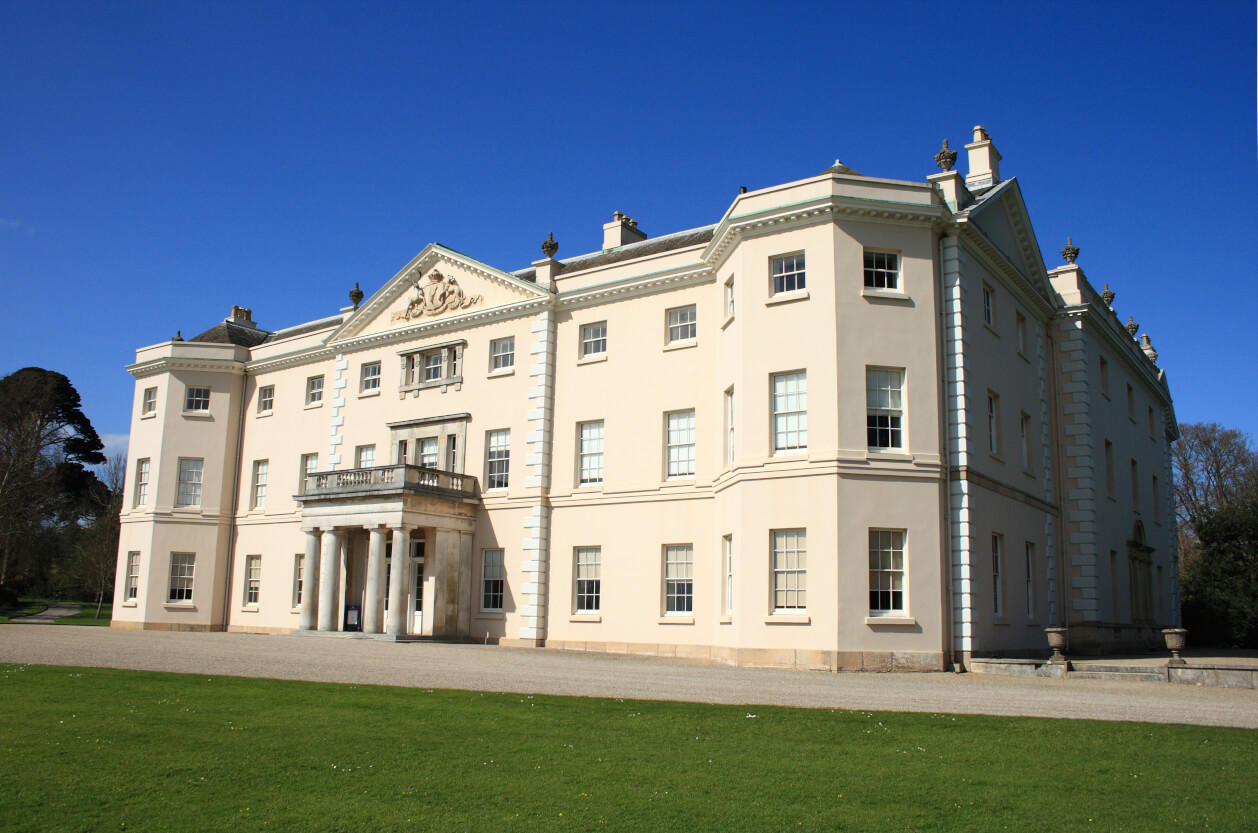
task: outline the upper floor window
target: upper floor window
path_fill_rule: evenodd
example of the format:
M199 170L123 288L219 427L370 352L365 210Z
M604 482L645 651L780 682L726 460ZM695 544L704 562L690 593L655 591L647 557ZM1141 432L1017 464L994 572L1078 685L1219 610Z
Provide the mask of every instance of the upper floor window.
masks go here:
M735 311L735 296L734 292L735 282L735 277L731 275L724 285L725 313L728 318L734 317Z
M693 478L695 469L695 410L667 414L666 424L666 458L667 478L672 479Z
M438 439L433 437L419 439L417 448L418 464L422 467L435 469L438 464Z
M903 405L902 400L903 372L899 370L867 368L867 436L868 446L875 449L903 447L902 428Z
M202 494L203 459L189 458L179 458L178 463L177 490L175 506L180 507L197 507L201 506Z
M442 352L438 351L422 355L423 371L423 381L436 381L442 378L443 363L444 357Z
M323 399L324 383L324 377L321 375L308 377L306 385L305 404L309 406L321 403Z
M266 502L269 460L259 460L254 462L253 468L251 496L251 508L256 510L265 508Z
M1099 358L1099 372L1101 392L1108 397L1110 389L1109 380L1109 363L1103 356Z
M355 451L355 468L370 468L375 466L375 444L370 445L358 446Z
M1133 421L1135 420L1135 395L1133 387L1129 384L1126 386L1127 398L1127 413L1129 418Z
M1000 435L999 396L989 391L987 395L987 423L989 439L989 452L994 455L999 455L1001 446Z
M600 420L580 424L578 428L578 485L588 485L602 483L603 479L604 449L604 422Z
M156 414L157 402L157 387L151 387L144 390L142 402L142 415Z
M671 344L676 342L695 339L697 332L697 315L696 306L692 305L687 307L669 310L667 314L667 342Z
M734 463L736 454L735 443L735 409L734 388L730 387L725 393L725 427L726 431L725 456L725 463L731 467Z
M1148 406L1148 432L1151 439L1155 437L1155 431L1156 423L1154 410L1152 406Z
M487 450L486 459L486 489L505 489L509 486L510 446L510 431L506 430L488 431L486 446Z
M1016 312L1016 329L1017 349L1019 353L1026 354L1027 344L1027 318L1020 312Z
M259 388L258 403L257 409L259 414L269 413L273 411L274 399L274 385L267 385Z
M378 391L380 388L381 376L381 362L376 361L361 365L360 378L360 392L364 392Z
M867 288L885 290L899 290L900 257L896 253L866 250L864 254L864 286Z
M774 453L798 452L807 449L807 381L806 372L801 372L774 374L771 378L771 404Z
M211 389L208 387L187 387L186 393L184 410L188 412L208 412L210 409L210 395Z
M403 390L439 386L461 382L461 359L464 342L459 342L403 355L403 380L401 386Z
M802 253L771 258L772 295L802 290L806 289L805 270L805 257Z
M606 321L582 326L581 335L580 356L583 358L595 355L605 354L607 349L607 324Z
M505 370L514 367L514 336L491 341L490 347L491 361L490 371Z
M1031 417L1027 414L1023 412L1020 416L1020 444L1023 469L1030 472L1031 466Z
M142 458L137 460L134 493L134 507L144 506L147 502L147 498L150 469L150 458Z
M994 294L992 289L986 285L982 285L982 292L983 318L985 324L994 327Z

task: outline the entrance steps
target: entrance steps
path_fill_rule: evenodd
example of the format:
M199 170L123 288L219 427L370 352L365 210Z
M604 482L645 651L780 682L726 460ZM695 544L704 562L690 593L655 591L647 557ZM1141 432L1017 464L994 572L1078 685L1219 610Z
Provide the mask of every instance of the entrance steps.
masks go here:
M967 669L970 673L1005 676L1108 680L1135 682L1155 682L1190 685L1258 689L1258 665L1230 665L1195 663L1180 665L1141 663L1118 663L1101 660L1071 660L1065 663L1051 663L1044 659L996 658L971 658Z

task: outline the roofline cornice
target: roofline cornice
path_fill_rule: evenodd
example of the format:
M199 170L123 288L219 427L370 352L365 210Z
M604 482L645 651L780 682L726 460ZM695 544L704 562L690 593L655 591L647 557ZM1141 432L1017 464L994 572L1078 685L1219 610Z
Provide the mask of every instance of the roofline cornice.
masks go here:
M125 368L134 378L139 379L176 371L204 371L224 373L235 375L245 375L246 363L234 360L206 359L173 356L155 359L130 365Z
M781 227L799 227L832 220L840 216L870 221L904 225L934 225L952 216L946 206L938 204L917 204L886 200L835 195L826 195L794 204L782 205L745 214L723 218L703 252L702 260L715 270L722 263L726 255L742 237Z
M1054 317L1058 319L1066 318L1079 320L1089 332L1099 335L1115 356L1121 356L1128 367L1145 380L1149 387L1158 391L1162 397L1164 406L1170 407L1172 402L1164 371L1153 363L1140 349L1136 342L1124 330L1122 336L1115 332L1108 322L1102 319L1095 306L1091 302L1066 306L1059 309Z
M557 308L567 310L580 309L620 296L644 296L715 281L715 272L704 263L662 271L644 276L636 276L580 289L575 289L559 295Z

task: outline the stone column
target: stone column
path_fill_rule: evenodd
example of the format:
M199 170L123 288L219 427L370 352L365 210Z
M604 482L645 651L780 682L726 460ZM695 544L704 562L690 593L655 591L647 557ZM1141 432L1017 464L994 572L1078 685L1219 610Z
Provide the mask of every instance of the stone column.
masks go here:
M366 633L382 633L384 620L383 602L385 589L383 585L385 566L384 554L385 546L385 529L380 527L369 528L369 542L364 605L363 628Z
M321 573L319 582L318 631L339 631L337 616L339 609L339 592L341 540L343 534L330 530L324 530L322 537Z
M307 631L315 630L317 623L320 561L319 553L320 543L320 535L318 529L306 532L305 552L303 562L303 583L300 607L299 629Z
M464 548L463 535L456 530L436 529L426 553L428 565L434 580L434 596L431 614L432 618L432 636L450 638L467 635L470 627L470 561L471 538L470 534Z
M410 549L409 530L394 528L392 532L392 557L389 594L388 634L395 636L406 635L410 611L407 606L410 566Z

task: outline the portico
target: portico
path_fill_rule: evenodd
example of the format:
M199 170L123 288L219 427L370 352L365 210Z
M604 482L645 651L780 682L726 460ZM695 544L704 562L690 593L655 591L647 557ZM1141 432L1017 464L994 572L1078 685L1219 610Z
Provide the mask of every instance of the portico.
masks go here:
M305 543L299 629L326 632L360 628L365 633L457 639L470 635L472 594L472 543L477 503L477 480L464 475L403 464L306 475L302 493L294 497L301 503Z

